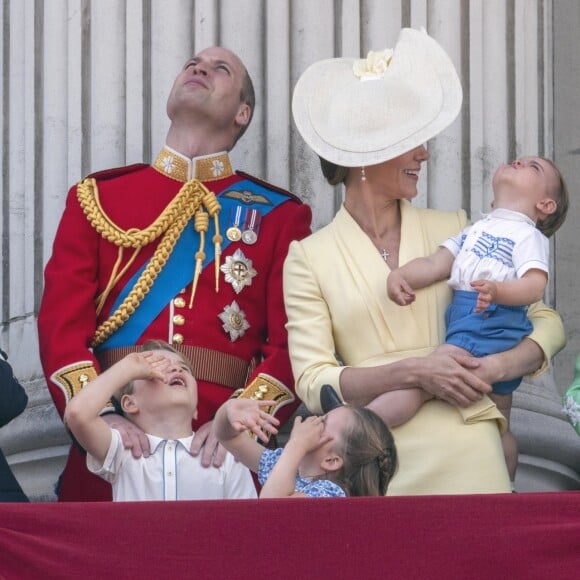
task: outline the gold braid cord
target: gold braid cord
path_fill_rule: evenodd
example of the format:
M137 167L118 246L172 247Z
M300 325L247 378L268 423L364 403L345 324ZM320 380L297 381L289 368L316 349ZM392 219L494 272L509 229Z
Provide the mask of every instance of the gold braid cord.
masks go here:
M77 185L77 197L80 205L91 224L102 237L118 247L138 249L154 241L163 235L152 257L127 297L112 315L96 329L91 345L95 347L103 343L126 322L138 307L153 285L158 275L166 264L180 235L191 218L198 213L216 216L216 228L218 215L221 207L214 194L197 180L191 180L185 183L175 197L152 224L143 230L132 229L125 231L118 227L105 213L100 203L97 184L95 178L88 178ZM216 229L216 238L221 240L220 231ZM197 279L193 280L193 287L197 286ZM220 259L216 250L216 260Z

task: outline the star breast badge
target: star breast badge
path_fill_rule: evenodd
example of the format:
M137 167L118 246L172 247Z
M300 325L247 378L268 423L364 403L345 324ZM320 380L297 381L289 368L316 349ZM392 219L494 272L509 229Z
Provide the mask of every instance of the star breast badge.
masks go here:
M236 301L233 301L230 305L226 306L222 312L218 315L221 321L223 322L222 327L230 336L230 340L234 342L245 334L245 332L250 326L246 319L245 313L240 308Z
M251 259L246 258L243 252L238 248L234 254L225 258L225 263L219 268L225 275L226 282L231 284L236 293L239 294L244 287L252 285L252 279L257 275L257 271L253 267L253 263Z

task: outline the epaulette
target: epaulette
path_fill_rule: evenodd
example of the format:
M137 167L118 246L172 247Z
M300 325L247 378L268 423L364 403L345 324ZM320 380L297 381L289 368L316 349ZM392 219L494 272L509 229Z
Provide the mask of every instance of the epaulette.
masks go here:
M130 165L114 168L103 170L89 174L86 178L93 178L100 181L112 179L126 174L132 173L139 170L149 167L149 165L142 163L138 163Z
M288 197L292 200L298 203L302 204L303 202L299 197L284 189L244 172L236 170L236 174L241 176L256 183L264 188L269 189L277 193L284 195Z

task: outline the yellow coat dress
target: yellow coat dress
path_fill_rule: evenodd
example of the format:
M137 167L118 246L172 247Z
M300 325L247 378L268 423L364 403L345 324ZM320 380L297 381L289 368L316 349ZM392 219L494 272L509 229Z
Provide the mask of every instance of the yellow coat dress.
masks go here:
M445 337L444 314L452 292L444 281L417 292L416 302L404 308L390 301L386 292L386 280L390 270L370 240L343 206L331 223L305 239L292 243L284 267L284 295L288 319L289 347L297 393L312 413L320 413L319 393L322 384L331 384L340 394L340 374L345 367L369 367L429 354ZM423 405L415 416L405 424L393 429L399 457L399 469L389 487L390 495L477 493L510 492L510 484L501 445L500 430L505 428L505 419L487 396L467 409L458 409L440 400L432 400ZM449 212L417 208L405 200L400 202L402 221L399 261L402 265L414 258L431 254L442 241L466 227L467 219L464 211ZM539 303L529 308L529 315L535 329L530 338L540 345L545 354L544 370L555 353L563 347L565 340L561 318L552 310Z

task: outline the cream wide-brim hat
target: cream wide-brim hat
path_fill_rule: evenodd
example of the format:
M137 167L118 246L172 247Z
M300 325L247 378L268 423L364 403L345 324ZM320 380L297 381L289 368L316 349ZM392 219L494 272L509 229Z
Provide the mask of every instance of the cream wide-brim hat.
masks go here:
M303 139L318 155L335 164L346 167L369 166L389 160L425 143L452 123L460 111L462 100L462 88L453 63L440 45L423 30L406 28L401 31L390 61L382 75L367 75L366 79L355 75L353 68L358 59L350 58L328 59L314 63L301 75L294 89L292 108L295 123Z

